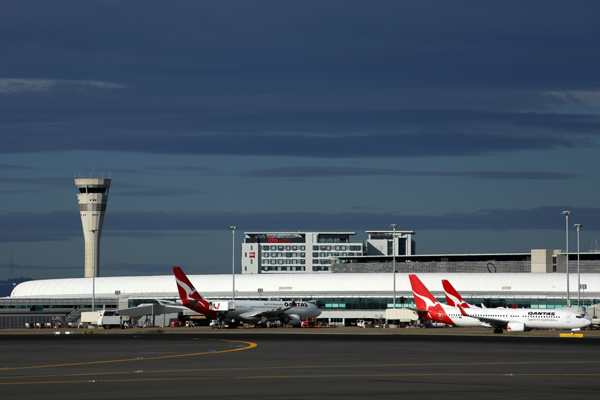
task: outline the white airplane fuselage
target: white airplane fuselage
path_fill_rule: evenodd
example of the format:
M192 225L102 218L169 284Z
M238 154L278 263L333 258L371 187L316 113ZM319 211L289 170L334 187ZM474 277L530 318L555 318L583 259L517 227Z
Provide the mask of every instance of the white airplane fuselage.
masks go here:
M456 326L467 327L493 327L492 323L486 322L478 318L500 321L505 321L509 323L523 323L525 329L572 329L583 328L589 326L591 322L584 314L570 310L556 309L523 309L501 308L476 308L464 309L468 316L463 315L460 308L441 304L444 310ZM432 319L435 320L435 314Z
M219 311L226 312L225 318L230 319L238 319L249 322L260 322L280 320L281 314L286 315L296 315L302 318L313 318L317 317L321 314L321 310L313 303L299 301L291 302L293 301L257 300L215 300L207 300L210 304L230 302L234 304L235 308L228 310L214 310ZM273 313L272 317L267 315L278 309L287 309L282 313L279 314Z

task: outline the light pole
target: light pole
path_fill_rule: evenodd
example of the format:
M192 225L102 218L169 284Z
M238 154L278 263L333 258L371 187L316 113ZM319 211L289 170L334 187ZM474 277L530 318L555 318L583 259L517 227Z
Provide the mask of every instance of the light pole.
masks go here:
M566 216L566 264L567 286L567 307L571 306L570 300L569 283L569 250L568 229L568 221L569 215L573 215L571 211L565 211L561 212Z
M581 287L580 280L580 256L579 235L579 230L584 226L580 224L576 224L573 226L577 228L577 250L578 256L577 261L578 261L577 265L578 277L578 309L580 306L580 291Z
M396 251L395 230L398 225L396 224L392 224L390 225L393 229L393 235L392 239L393 243L393 307L395 310L396 306L396 270L395 255Z
M91 230L92 234L93 232L93 240L94 245L93 250L93 262L92 281L92 311L95 311L95 279L96 257L96 235L97 229Z
M229 226L232 231L232 298L234 301L235 297L235 231L237 228L237 226Z

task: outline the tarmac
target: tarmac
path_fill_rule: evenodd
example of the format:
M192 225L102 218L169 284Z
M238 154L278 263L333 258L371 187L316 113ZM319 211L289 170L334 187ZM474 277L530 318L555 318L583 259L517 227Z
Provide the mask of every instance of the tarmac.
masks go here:
M0 330L0 392L3 398L85 399L163 399L167 398L272 399L336 399L361 398L396 399L401 397L458 399L473 398L497 399L535 397L569 399L597 396L600 391L600 344L598 331L580 331L584 337L559 337L564 331L541 331L495 334L489 329L436 328L431 329L335 328L217 329L196 327L192 328L152 328L117 330L90 329L82 330Z
M301 328L284 327L272 328L250 328L218 329L205 326L187 327L172 327L158 326L156 327L120 329L84 328L15 329L0 329L0 335L49 335L72 334L126 334L155 333L159 330L161 334L217 333L224 332L235 334L244 334L250 332L264 334L372 334L399 335L479 335L537 337L558 337L562 334L574 334L589 338L600 337L600 329L586 329L572 332L568 330L535 330L524 332L505 332L501 334L494 334L492 328L464 328L460 327L422 328L383 328L379 327L367 328L352 326L337 327Z

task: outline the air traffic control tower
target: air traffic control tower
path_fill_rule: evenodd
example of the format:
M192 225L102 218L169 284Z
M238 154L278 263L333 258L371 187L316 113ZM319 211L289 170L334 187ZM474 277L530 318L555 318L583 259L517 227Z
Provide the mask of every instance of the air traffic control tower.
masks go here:
M85 245L85 262L84 277L88 278L99 276L100 242L105 211L107 205L108 195L111 179L83 178L75 179L75 184L79 189L80 192L77 196L83 229Z

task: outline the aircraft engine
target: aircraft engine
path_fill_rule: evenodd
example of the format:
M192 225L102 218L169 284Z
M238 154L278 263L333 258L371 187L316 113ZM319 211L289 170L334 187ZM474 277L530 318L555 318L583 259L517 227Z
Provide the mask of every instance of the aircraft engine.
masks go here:
M299 315L295 314L288 314L290 315L285 315L281 318L281 322L284 324L288 324L294 326L300 326L301 322L301 319Z
M508 331L521 332L526 330L525 325L524 323L520 322L510 322L509 324L508 322L507 329Z

